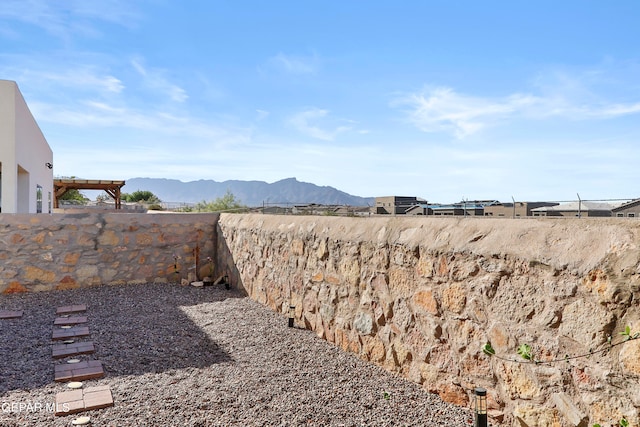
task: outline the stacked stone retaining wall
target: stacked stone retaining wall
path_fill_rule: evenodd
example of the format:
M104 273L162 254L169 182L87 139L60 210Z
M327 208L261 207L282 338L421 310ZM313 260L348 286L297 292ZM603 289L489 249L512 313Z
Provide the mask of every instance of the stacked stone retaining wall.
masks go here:
M640 339L585 357L570 357L596 352L625 337L618 334L628 326L632 335L640 331L640 221L609 219L336 218L230 214L122 214L92 212L63 215L0 215L0 293L61 289L109 284L176 282L195 274L196 258L201 266L209 256L217 261L217 275L228 273L233 286L245 289L250 297L284 314L292 302L296 308L296 325L316 331L318 336L423 386L448 401L468 406L475 386L486 387L493 424L520 426L559 426L616 425L623 416L635 427L640 426ZM531 345L533 358L543 363L519 363L501 358L523 361L516 353L521 343ZM489 341L497 354L490 358L480 350Z
M318 336L402 376L458 405L470 405L474 386L486 387L493 425L534 426L559 426L616 425L623 416L634 426L640 425L640 340L632 340L605 353L548 363L523 363L516 351L521 344L530 344L534 359L544 362L593 352L625 338L618 334L628 325L633 333L640 332L640 222L609 219L526 219L344 218L222 214L219 223L219 265L231 273L252 298L284 314L293 303L297 325L316 331ZM489 341L497 355L514 361L488 356L480 349Z
M196 257L200 265L207 262L207 257L215 258L215 250L217 214L134 214L87 212L71 214L36 215L20 214L0 214L0 293L65 289L106 284L148 283L180 281L190 274L195 278Z

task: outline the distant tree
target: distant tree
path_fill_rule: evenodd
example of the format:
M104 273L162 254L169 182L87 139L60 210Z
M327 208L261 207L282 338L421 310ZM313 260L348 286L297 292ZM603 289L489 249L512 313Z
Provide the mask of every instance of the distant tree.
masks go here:
M88 203L89 199L82 194L79 190L75 189L68 189L62 196L57 199L59 200L74 201L80 204L84 205ZM76 179L75 175L70 177L60 177L60 179Z
M128 193L121 193L121 200L126 202L154 204L159 204L161 201L155 194L150 191L144 190L137 190L130 194Z
M205 201L199 202L193 207L186 211L205 212L239 212L247 210L247 206L243 205L228 189L225 195L209 202Z
M79 190L75 189L68 189L60 198L59 196L59 200L74 201L80 204L84 205L88 203L89 199L82 194Z

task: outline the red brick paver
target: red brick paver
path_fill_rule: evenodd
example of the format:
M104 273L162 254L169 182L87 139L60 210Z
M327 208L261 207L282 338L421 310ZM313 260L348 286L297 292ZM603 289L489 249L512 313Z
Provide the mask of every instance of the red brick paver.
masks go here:
M72 316L70 317L57 317L54 322L54 326L73 325L84 323L87 323L87 317L85 316Z
M74 305L59 307L56 310L56 314L58 315L75 313L82 312L86 311L87 307L86 304L81 304L79 305Z
M90 336L89 328L86 326L76 326L68 329L54 329L52 335L52 340L62 340L70 338L74 338L86 336Z
M104 377L102 362L97 360L90 360L72 364L59 364L55 365L55 381L59 382L76 381L82 381L91 379Z
M85 389L80 389L57 393L55 398L56 406L56 410L55 415L59 416L71 414L95 409L99 409L113 406L113 398L109 386L100 386L96 387L88 387Z
M66 344L54 344L52 347L52 355L53 359L76 355L83 354L90 354L95 352L94 344L90 340L85 342L81 342Z
M23 310L6 310L2 309L4 310L0 310L0 319L8 319L21 318L23 314Z

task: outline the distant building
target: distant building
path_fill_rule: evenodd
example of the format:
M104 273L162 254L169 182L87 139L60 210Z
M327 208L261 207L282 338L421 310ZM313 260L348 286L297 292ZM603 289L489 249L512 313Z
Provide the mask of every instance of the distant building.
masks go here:
M462 201L458 203L450 204L421 204L413 205L405 211L405 214L410 215L446 216L483 216L486 208L495 204L499 204L499 202L494 200L476 200L472 201Z
M404 214L410 208L415 205L428 203L427 201L421 198L404 196L387 196L383 197L375 197L375 214L390 214L394 215L399 214Z
M28 107L15 81L0 80L0 213L52 213L53 193L53 153Z
M559 203L545 202L517 202L513 203L509 202L510 203L499 203L487 206L484 209L484 215L494 217L509 217L513 218L518 217L525 217L532 216L532 210L537 208L555 206Z
M501 203L495 200L474 200L472 201L461 201L461 202L448 205L435 205L431 206L434 216L484 216L485 209L489 206L492 206Z
M536 208L531 211L533 216L575 217L610 217L612 214L612 205L608 203L581 201L568 203L552 206L548 206Z
M405 211L404 213L407 215L422 215L426 216L429 215L433 215L433 213L430 207L430 205L422 203L421 204L417 204L412 206Z
M612 215L617 217L640 218L640 198L624 204L612 209Z
M339 206L334 209L334 214L342 216L368 216L372 213L368 206Z

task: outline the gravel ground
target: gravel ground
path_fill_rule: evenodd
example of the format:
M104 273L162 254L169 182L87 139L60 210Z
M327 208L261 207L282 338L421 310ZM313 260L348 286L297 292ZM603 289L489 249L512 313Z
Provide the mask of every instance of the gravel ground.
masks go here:
M169 284L104 286L77 290L0 296L0 308L25 310L22 319L0 320L0 426L69 426L76 415L56 417L46 410L35 410L37 405L52 405L58 392L67 390L64 384L54 382L50 344L56 306L87 303L88 323L96 349L96 354L78 358L102 360L106 377L85 382L85 386L110 385L115 407L81 413L91 417L93 426L459 426L472 426L471 410L447 404L418 386L344 352L307 330L287 327L286 318L234 291L216 287L198 288ZM12 405L28 405L26 410L12 411Z

